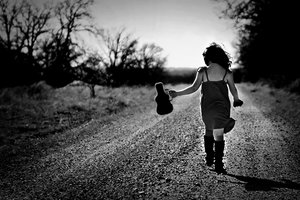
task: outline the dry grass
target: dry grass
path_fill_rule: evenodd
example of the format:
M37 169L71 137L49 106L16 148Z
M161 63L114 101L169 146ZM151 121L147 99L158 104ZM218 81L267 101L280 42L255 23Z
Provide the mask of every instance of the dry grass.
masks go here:
M291 91L291 87L279 88L275 88L268 85L260 82L255 84L249 83L244 83L243 86L247 88L253 95L257 99L264 99L267 101L261 101L257 103L262 104L266 104L269 109L268 113L272 113L272 115L279 116L289 123L293 124L293 126L300 128L300 96L298 92ZM280 107L282 109L276 109ZM270 98L267 100L268 96Z
M31 86L18 87L0 90L0 158L1 156L0 168L3 173L16 169L53 152L59 150L98 133L82 128L88 125L97 126L97 130L108 126L113 125L117 118L123 118L130 117L143 113L147 113L156 108L156 104L154 100L156 93L154 86L144 87L126 87L114 88L95 86L96 98L90 98L90 91L88 87L83 85L79 86L70 85L59 89L53 89L43 83L39 83ZM77 129L82 131L75 131ZM174 88L169 85L168 87Z
M130 87L112 88L96 86L95 90L96 94L96 98L90 98L90 92L88 87L84 86L68 86L55 90L51 88L43 83L39 83L34 85L26 87L18 87L0 90L0 145L14 145L28 139L40 138L44 138L52 134L57 134L85 123L93 119L105 118L105 117L120 113L129 108L133 108L151 103L155 92L153 87Z

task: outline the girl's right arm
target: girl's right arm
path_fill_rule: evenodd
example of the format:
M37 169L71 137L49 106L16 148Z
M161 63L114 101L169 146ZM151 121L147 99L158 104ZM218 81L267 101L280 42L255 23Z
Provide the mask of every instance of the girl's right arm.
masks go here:
M198 70L194 81L193 84L186 88L178 91L172 90L169 91L170 96L173 98L177 97L178 96L187 95L192 93L198 90L198 89L203 81L203 71Z

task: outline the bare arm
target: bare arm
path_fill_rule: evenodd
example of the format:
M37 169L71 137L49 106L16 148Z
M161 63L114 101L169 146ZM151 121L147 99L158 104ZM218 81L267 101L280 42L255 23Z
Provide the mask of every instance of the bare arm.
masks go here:
M227 77L227 81L229 88L230 91L233 97L234 101L240 100L239 99L238 92L235 85L233 77L233 73L228 73Z
M197 73L194 81L193 84L184 89L178 91L170 90L169 93L170 94L172 98L174 98L178 96L187 95L192 93L196 91L197 91L201 84L203 80L203 73L199 71Z

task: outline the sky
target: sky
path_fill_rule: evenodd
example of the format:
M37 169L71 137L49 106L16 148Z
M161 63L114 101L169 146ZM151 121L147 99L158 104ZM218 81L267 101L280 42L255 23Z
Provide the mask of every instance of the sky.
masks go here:
M154 43L163 48L163 55L167 57L166 67L188 67L197 68L205 65L203 59L202 54L206 47L212 42L216 42L222 45L225 50L233 56L235 51L232 45L235 39L236 34L231 21L219 18L221 11L221 4L211 0L95 0L94 4L91 9L92 14L94 18L94 22L99 27L110 30L125 27L127 32L132 33L134 37L139 38L140 44L149 43Z
M205 65L203 59L202 54L206 47L212 42L216 42L223 45L224 49L233 56L235 51L232 45L235 39L235 31L231 21L219 18L221 11L220 4L210 0L96 0L92 9L95 20L99 26L110 29L111 28L125 27L128 31L133 33L134 36L138 37L141 43L154 43L163 48L163 51L168 60L167 67L190 67L194 68Z

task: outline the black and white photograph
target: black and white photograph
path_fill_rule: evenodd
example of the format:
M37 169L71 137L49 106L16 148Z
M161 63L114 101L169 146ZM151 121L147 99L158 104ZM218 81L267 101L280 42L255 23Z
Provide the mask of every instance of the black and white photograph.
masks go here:
M0 0L0 200L223 200L300 200L300 94L299 51L298 6L297 1L263 0Z

